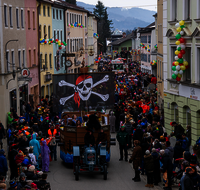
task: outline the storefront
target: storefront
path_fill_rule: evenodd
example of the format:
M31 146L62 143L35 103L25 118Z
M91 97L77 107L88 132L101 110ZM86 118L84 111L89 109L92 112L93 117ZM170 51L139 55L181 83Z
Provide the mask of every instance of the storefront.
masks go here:
M19 91L20 105L20 114L21 116L23 112L22 108L23 110L23 105L24 101L26 103L28 103L28 84L24 85L19 87Z
M17 111L17 94L16 89L12 89L14 90L10 91L10 107L16 110L14 111Z

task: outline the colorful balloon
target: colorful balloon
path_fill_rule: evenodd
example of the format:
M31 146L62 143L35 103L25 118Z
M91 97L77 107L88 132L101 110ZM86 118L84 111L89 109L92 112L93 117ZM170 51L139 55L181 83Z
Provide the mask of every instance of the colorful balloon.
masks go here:
M176 70L179 71L180 70L180 66L178 66L180 65L176 66Z
M185 49L185 45L182 44L181 47L181 49Z
M180 74L178 74L177 77L181 78L183 76Z
M184 66L188 66L188 62L186 61L184 61L183 64Z
M177 32L181 32L182 29L179 27L175 30L177 30Z
M183 70L180 70L179 73L181 76L183 74Z
M178 56L175 56L175 60L178 60L179 59Z
M181 24L177 23L175 25L176 28L180 27L180 25Z
M179 39L180 43L185 43L185 39L183 38L181 38Z
M175 53L176 55L180 54L180 51L176 50Z
M182 26L186 23L182 20L179 22L180 26Z
M184 49L179 52L184 55L186 53Z
M179 58L178 61L179 63L183 63L183 59L181 58Z
M183 35L184 35L184 31L181 31L180 34Z
M182 79L177 76L176 79L178 81L180 81Z
M176 41L176 45L180 45L180 41Z
M177 75L173 74L172 73L172 78L175 79L177 78Z
M178 55L178 58L182 58L183 56L180 52Z
M181 66L180 67L181 70L186 70L186 69L185 65Z
M179 35L178 33L176 36L176 39L180 39L181 37L180 33Z
M180 51L181 51L181 47L178 47L177 50Z
M173 66L172 69L174 71L176 71L176 66Z
M173 72L175 73L173 74L178 75L178 71L177 70Z
M179 64L179 62L177 61L175 61L175 66L178 66Z

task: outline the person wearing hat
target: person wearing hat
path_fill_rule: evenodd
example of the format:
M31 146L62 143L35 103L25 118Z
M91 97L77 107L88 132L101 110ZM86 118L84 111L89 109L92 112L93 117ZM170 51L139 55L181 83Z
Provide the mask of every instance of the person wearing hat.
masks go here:
M120 131L118 132L116 137L118 142L119 142L120 153L120 157L119 161L122 161L123 159L123 150L125 154L125 161L129 161L127 160L128 156L127 150L129 139L128 133L125 131L125 127L126 126L122 125Z
M87 130L87 132L84 137L84 142L86 147L93 146L94 146L95 142L95 138L93 134L93 130L90 128L85 129Z
M5 156L5 152L2 148L0 151L0 175L6 176L6 174L8 170L7 161Z
M10 184L10 186L8 190L17 190L18 186L17 188L18 184L14 181L11 181Z
M181 182L182 189L186 190L190 190L194 189L194 185L192 180L192 176L194 172L192 168L190 167L189 166L186 170L186 172L184 178L182 180L182 184Z
M17 190L18 188L20 190L20 189L25 187L27 182L26 181L26 176L24 172L23 171L20 175L18 186Z
M25 178L28 180L38 180L38 178L35 171L35 167L36 166L33 165L29 166L28 171L25 173L27 177Z
M151 155L149 150L147 150L145 151L144 160L144 165L147 175L147 185L146 183L145 187L153 188L154 187L153 183L154 175L153 177L154 172L153 174L154 168L154 160L152 155Z
M174 126L174 132L171 133L171 136L175 136L177 139L181 139L182 137L180 136L184 133L185 129L179 124L178 124L174 121L175 122L171 122L170 124L173 128Z
M35 132L32 136L32 140L29 142L29 146L33 146L33 153L36 157L36 160L38 160L39 155L41 151L40 149L40 145L38 140L36 140L36 135Z

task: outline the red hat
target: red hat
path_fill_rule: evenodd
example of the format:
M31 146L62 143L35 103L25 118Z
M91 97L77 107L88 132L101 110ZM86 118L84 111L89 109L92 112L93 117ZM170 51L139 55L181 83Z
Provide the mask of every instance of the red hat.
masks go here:
M78 85L78 84L86 79L93 78L90 76L86 75L82 75L78 77L76 81L76 85Z
M35 183L31 183L31 188L37 189L37 185Z

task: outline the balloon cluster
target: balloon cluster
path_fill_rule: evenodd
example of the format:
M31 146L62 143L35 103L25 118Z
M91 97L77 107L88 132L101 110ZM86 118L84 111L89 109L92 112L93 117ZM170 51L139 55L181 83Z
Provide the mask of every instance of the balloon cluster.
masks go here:
M99 38L99 34L95 33L93 35L94 38L98 39Z
M153 47L157 50L158 47L157 44Z
M141 47L149 52L150 52L151 45L147 45L147 46L142 43L140 45Z
M84 27L85 26L80 23L74 22L76 23L74 23L69 24L68 22L67 26L71 28L77 27L84 28Z
M153 65L157 65L157 60L153 60L153 62L152 60L150 64Z
M172 64L172 72L173 70L172 78L178 80L176 81L180 81L182 77L182 76L185 71L189 66L187 61L183 59L184 54L186 53L185 50L185 46L186 40L182 37L184 34L183 28L185 28L183 19L178 24L177 22L175 26L178 33L176 36L177 41L176 42L177 48L175 52L175 60Z
M40 44L49 44L50 45L54 43L58 44L58 46L60 50L65 48L67 45L67 43L63 41L62 43L60 40L56 39L57 40L51 39L42 39L41 37L40 42Z

